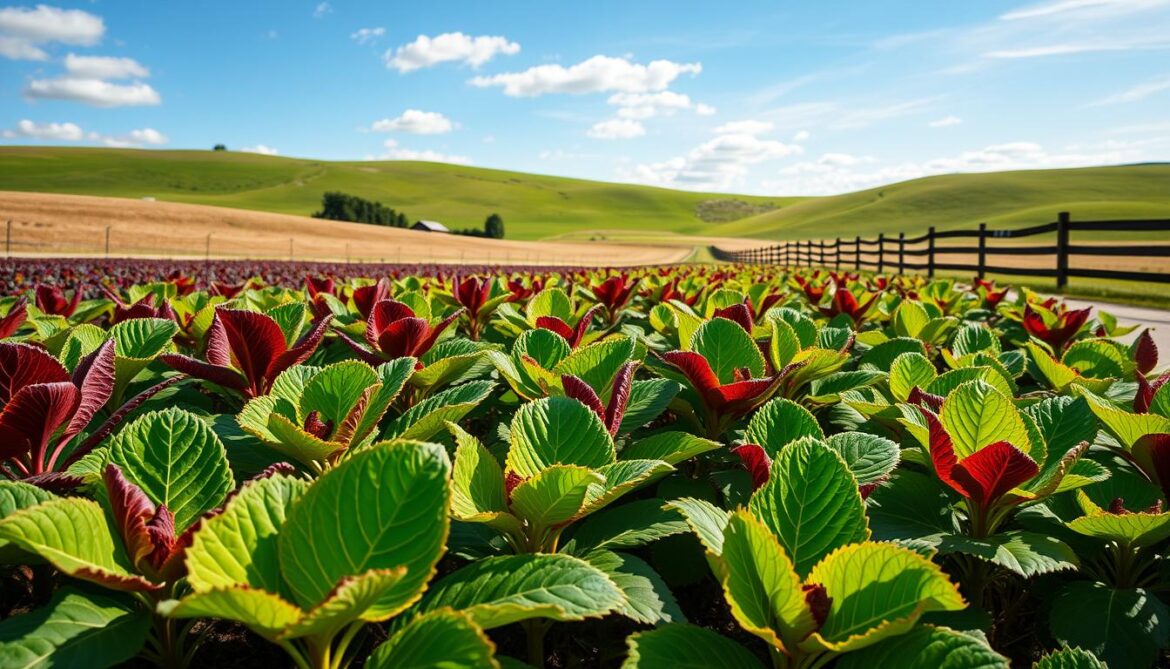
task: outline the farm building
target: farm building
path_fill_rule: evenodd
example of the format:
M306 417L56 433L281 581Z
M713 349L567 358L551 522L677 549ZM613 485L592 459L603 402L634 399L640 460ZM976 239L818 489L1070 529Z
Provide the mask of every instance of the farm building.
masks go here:
M412 225L411 229L420 231L448 233L450 232L448 228L439 222L433 221L420 220Z

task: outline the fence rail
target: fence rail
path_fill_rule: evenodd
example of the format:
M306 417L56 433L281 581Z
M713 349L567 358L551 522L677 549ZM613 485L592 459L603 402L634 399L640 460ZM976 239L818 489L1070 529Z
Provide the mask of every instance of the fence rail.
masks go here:
M932 225L924 235L908 238L904 232L892 237L882 233L872 239L861 238L827 240L794 240L752 249L729 251L712 246L710 250L715 259L733 262L809 267L815 266L884 272L925 272L932 278L937 271L973 272L981 279L988 273L1054 278L1058 289L1066 288L1070 277L1170 283L1170 271L1139 271L1070 267L1069 256L1132 258L1170 258L1170 245L1071 244L1071 233L1088 231L1131 232L1170 232L1170 219L1087 221L1073 220L1068 212L1061 212L1054 222L1017 229L988 229L986 224L980 224L977 229L939 231ZM1054 261L1051 267L1012 266L988 261L993 256L1053 256ZM988 240L1020 239L1054 233L1056 243L1047 245L989 246ZM975 240L975 245L938 245L937 240ZM947 256L975 256L976 263L947 262ZM920 245L924 248L906 248Z

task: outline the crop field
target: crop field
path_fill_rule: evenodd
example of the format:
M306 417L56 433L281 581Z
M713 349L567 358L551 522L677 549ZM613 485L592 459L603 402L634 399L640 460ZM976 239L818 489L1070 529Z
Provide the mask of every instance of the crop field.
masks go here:
M149 260L26 259L0 274L0 667L516 667L954 669L1165 666L1170 637L1166 551L1170 538L1170 382L1149 332L1131 332L1110 315L991 283L726 264L610 269Z

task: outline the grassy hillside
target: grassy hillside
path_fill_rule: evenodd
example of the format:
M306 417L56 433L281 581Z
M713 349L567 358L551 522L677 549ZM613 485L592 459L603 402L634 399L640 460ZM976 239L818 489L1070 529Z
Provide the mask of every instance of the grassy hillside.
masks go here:
M337 190L379 201L417 219L438 220L453 228L480 227L488 213L499 212L505 220L508 238L533 239L577 231L584 228L699 233L715 226L707 211L754 213L760 208L780 208L804 198L725 196L423 162L332 162L295 159L234 152L188 151L155 151L49 147L0 147L0 190L50 192L135 198L154 197L159 200L305 215L319 209L321 196L325 191ZM728 206L713 204L728 199Z
M1068 211L1082 219L1141 218L1170 218L1170 163L1126 166L948 175L918 179L842 195L809 199L788 207L715 226L708 234L773 238L818 238L872 236L879 232L919 234L934 224L938 229L969 228L985 221L992 228L1020 227L1055 220L1057 212Z

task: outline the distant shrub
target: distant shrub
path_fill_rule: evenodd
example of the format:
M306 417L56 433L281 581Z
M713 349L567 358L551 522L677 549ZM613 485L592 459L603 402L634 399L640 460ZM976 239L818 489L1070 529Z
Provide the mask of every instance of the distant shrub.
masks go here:
M214 151L226 151L227 149L226 145L222 144L216 144L213 148Z
M326 192L322 199L322 210L313 214L312 217L333 220L366 223L391 227L408 227L408 220L405 214L377 202L340 192Z
M452 230L456 234L467 236L501 239L504 237L504 225L502 217L495 213L493 213L486 218L483 230L472 228L467 228L459 230Z

